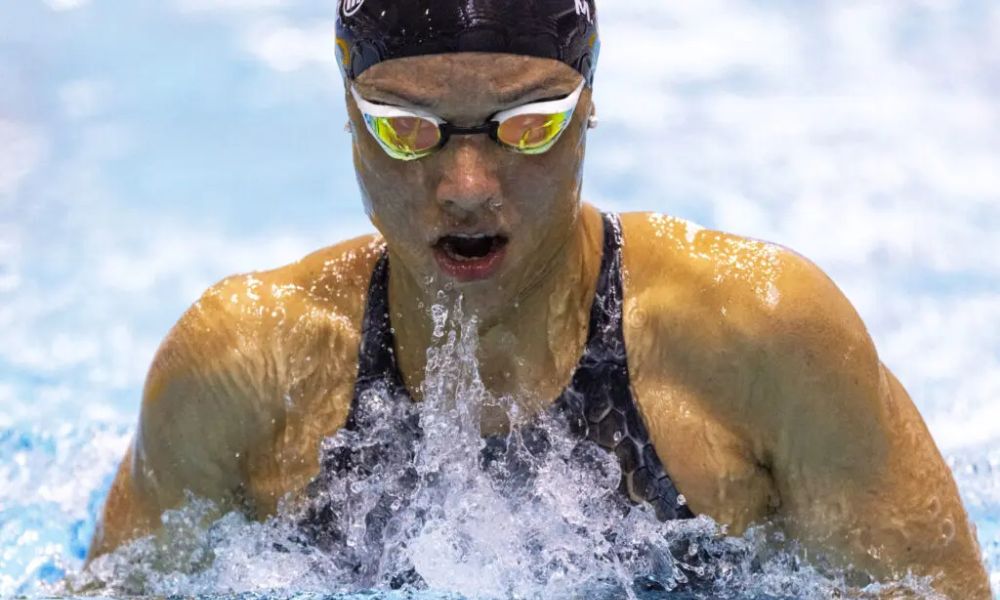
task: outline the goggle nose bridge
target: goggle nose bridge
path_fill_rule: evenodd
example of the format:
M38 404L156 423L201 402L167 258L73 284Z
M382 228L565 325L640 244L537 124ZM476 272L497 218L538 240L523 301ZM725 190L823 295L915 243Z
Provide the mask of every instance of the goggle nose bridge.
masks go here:
M495 142L499 142L499 123L492 120L476 126L469 127L457 126L447 122L439 124L440 136L440 140L437 146L439 148L443 147L449 140L453 136L487 135Z

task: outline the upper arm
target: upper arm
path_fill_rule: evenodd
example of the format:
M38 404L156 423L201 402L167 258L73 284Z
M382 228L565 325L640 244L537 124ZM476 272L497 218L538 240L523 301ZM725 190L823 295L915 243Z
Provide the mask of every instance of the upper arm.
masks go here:
M268 370L251 332L223 299L237 292L231 279L208 291L176 324L158 350L147 377L137 432L112 486L100 526L91 549L92 556L111 549L130 538L157 530L162 512L182 505L186 492L214 501L222 508L233 506L245 481L244 464L249 449L267 439L273 412L267 391Z
M956 597L973 598L989 594L976 543L954 481L919 413L902 386L880 360L862 321L841 291L813 264L790 253L783 257L779 285L782 297L761 337L762 376L754 393L768 463L781 499L780 515L796 537L834 551L835 557L875 574L898 576L910 571L939 578L936 587Z
M110 550L129 539L157 530L162 512L182 505L187 492L215 502L222 511L236 507L256 516L271 514L285 493L299 489L316 473L320 441L346 422L351 397L365 296L371 269L381 250L380 239L367 235L317 252L295 263L267 272L228 278L207 291L176 324L159 349L147 377L137 432L113 485L91 549L91 557Z

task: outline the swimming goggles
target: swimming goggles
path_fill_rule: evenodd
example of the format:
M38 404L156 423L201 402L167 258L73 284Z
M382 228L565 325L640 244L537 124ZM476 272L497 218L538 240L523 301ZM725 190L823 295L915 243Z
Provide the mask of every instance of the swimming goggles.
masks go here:
M496 113L484 124L472 127L458 127L428 112L413 108L405 108L373 103L362 98L354 86L350 87L351 93L363 117L368 130L387 154L395 159L409 161L423 158L442 148L453 135L472 135L485 134L505 148L521 154L535 155L547 152L556 143L571 121L585 84L581 84L566 98L532 103Z

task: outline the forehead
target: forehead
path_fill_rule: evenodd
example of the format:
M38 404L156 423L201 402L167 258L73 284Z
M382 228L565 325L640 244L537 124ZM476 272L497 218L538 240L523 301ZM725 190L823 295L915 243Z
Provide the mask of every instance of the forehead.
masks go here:
M496 104L562 95L572 91L583 78L579 73L567 65L556 60L510 54L469 52L401 58L377 64L360 75L356 82L360 87L421 105L432 106L451 98L463 98L466 102Z

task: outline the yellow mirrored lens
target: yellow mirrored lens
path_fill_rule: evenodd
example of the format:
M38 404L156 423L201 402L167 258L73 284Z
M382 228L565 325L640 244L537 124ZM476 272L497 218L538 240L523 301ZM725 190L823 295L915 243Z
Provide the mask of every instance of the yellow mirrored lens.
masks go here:
M438 146L440 139L440 129L436 124L426 119L415 117L373 117L365 115L370 128L385 150L393 157L404 160L410 160L428 155Z
M555 142L568 124L571 112L551 115L537 114L529 114L516 116L506 120L499 125L497 136L501 142L512 149L527 154L539 154L548 150Z

